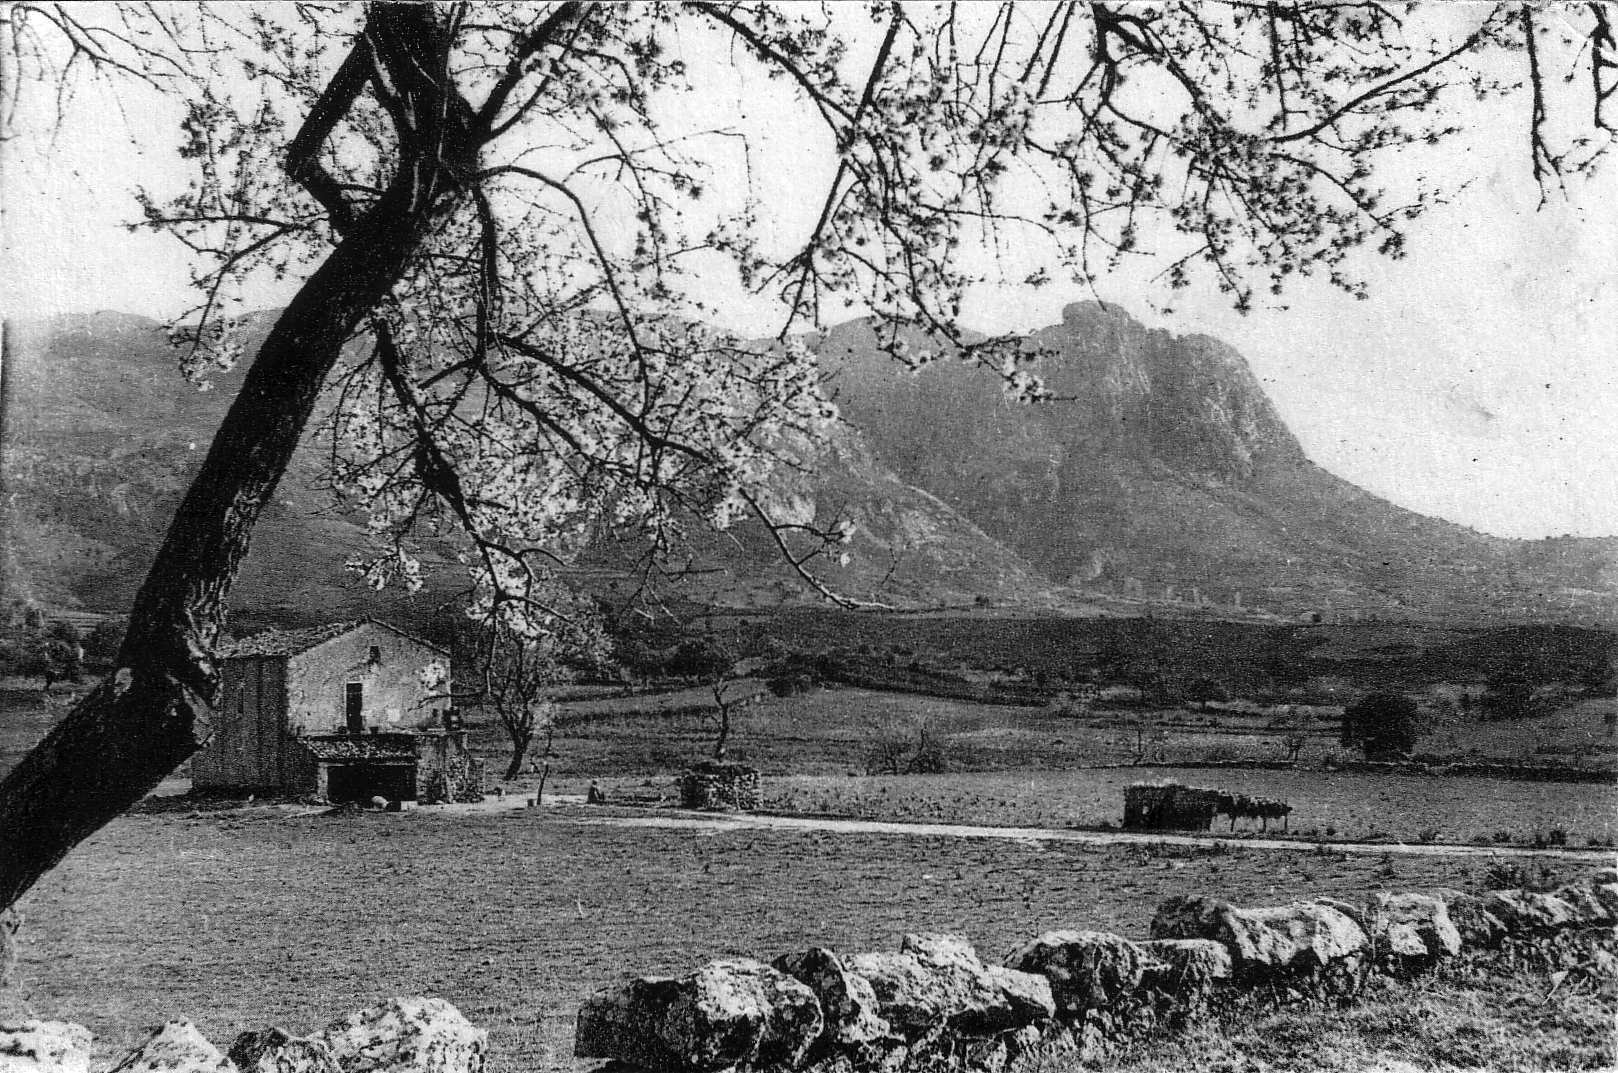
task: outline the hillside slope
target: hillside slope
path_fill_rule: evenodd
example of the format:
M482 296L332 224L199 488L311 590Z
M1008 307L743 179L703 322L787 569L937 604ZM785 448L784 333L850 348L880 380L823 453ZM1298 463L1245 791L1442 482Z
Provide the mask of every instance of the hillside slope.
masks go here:
M1310 463L1239 353L1215 339L1147 329L1117 308L1082 302L1068 307L1061 323L1033 333L1029 342L1049 353L1037 368L1057 399L1033 407L1008 401L993 377L959 362L939 360L912 374L898 374L876 349L871 324L859 320L828 331L817 342L848 420L864 432L876 454L905 480L928 490L1055 579L1089 593L1266 607L1289 611L1401 611L1442 614L1612 616L1618 591L1618 540L1519 541L1493 537L1396 507Z
M18 595L51 605L114 612L126 609L233 395L241 372L221 375L209 392L199 392L180 379L160 325L145 318L108 313L36 323L23 332L25 360L18 362L6 475L16 523L8 539L24 583ZM838 592L902 606L960 604L978 597L1031 606L1078 602L937 498L902 481L874 458L857 430L844 428L816 445L798 445L800 458L814 457L815 479L783 467L772 497L783 518L827 524L840 517L854 520L858 532L847 567L817 560L814 566ZM427 590L414 599L392 591L377 595L358 584L343 564L366 548L363 520L337 512L322 485L322 460L317 444L305 442L259 526L232 601L234 608L276 621L346 617L362 612L416 617L455 599L466 580L441 548ZM743 525L730 534L693 533L685 587L702 599L757 606L819 599L782 561L760 527ZM624 577L641 548L602 548L580 572L586 583L609 587Z
M1035 407L1009 402L991 376L947 359L906 374L877 352L869 323L852 321L814 339L846 421L821 443L796 447L814 474L782 468L771 497L786 517L803 521L853 520L858 528L849 566L816 565L832 585L849 595L912 607L982 603L1086 613L1148 609L1341 614L1357 613L1618 620L1618 540L1516 541L1492 537L1393 506L1311 464L1239 354L1215 339L1149 330L1119 310L1085 302L1030 340L1051 353L1040 369L1059 399ZM16 526L8 539L30 598L60 606L116 611L126 608L234 390L239 374L225 375L205 394L180 381L160 326L144 318L107 313L58 319L29 326L16 380L6 475ZM363 611L414 616L453 598L462 581L453 569L438 571L426 594L376 596L352 581L342 564L364 549L363 526L330 508L318 451L306 443L259 528L233 604L277 620L336 618ZM691 591L700 599L753 607L818 599L781 562L765 533L744 525L731 534L696 537L690 550ZM602 548L586 573L610 587L637 549Z

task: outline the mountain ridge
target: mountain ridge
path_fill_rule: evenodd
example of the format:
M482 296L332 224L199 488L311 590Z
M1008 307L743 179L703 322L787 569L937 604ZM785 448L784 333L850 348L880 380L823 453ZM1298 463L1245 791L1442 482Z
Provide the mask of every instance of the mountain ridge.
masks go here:
M1061 402L1027 405L1006 400L995 377L946 358L907 374L878 352L869 320L854 320L810 336L844 413L842 425L823 445L815 480L785 468L771 494L817 521L851 515L859 526L851 568L825 570L829 583L853 595L911 606L983 604L1078 613L1131 612L1395 614L1618 621L1618 539L1560 538L1532 541L1490 536L1392 505L1311 463L1239 352L1212 336L1148 329L1117 307L1075 302L1057 323L1029 333L1026 345L1047 352L1038 367ZM21 333L33 359L16 371L6 478L22 528L8 538L41 601L113 611L126 607L240 376L221 375L213 392L199 392L179 380L160 325L136 315L106 311L32 323ZM262 524L238 590L237 606L278 608L281 617L334 617L377 599L357 584L344 584L343 560L361 550L359 525L331 510L318 510L320 462L306 443ZM692 561L708 599L759 606L814 598L777 559L767 538L745 530L695 541Z

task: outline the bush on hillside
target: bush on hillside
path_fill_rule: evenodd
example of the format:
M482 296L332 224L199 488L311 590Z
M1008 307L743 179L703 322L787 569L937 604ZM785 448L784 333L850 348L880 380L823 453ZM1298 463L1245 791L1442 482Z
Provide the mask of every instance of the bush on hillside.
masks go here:
M1403 694L1391 692L1374 692L1361 698L1345 710L1342 723L1341 740L1344 745L1360 749L1367 759L1384 759L1406 754L1414 747L1419 727L1419 712L1415 702Z

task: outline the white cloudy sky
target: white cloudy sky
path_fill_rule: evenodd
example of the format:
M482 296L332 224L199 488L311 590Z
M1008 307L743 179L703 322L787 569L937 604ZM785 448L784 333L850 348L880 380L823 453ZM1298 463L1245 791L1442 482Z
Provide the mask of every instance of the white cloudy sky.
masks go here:
M1172 315L1152 311L1171 297L1149 282L1155 266L1121 273L1098 286L1098 297L1120 303L1149 325L1216 335L1241 349L1316 463L1402 505L1506 536L1618 535L1618 190L1612 165L1591 184L1540 208L1523 150L1526 116L1501 106L1468 143L1443 155L1401 162L1405 170L1461 172L1475 180L1452 204L1437 209L1413 231L1409 258L1394 265L1363 261L1374 281L1371 301L1358 303L1323 286L1302 286L1285 297L1290 308L1238 315L1210 288L1173 297ZM7 174L6 219L23 270L0 280L5 309L30 314L110 308L164 318L190 305L183 252L173 240L123 230L136 211L126 191L137 181L163 190L184 176L172 154L178 114L154 99L117 115L87 90L53 144L34 138L35 155ZM785 234L807 229L829 171L812 146L788 137L767 150L760 170L786 206L774 223ZM1093 295L1056 288L982 290L974 296L968 319L991 330L1029 329L1056 321L1063 303ZM767 125L780 91L739 84L718 89L709 102ZM735 329L746 331L764 312L756 303L732 302ZM285 299L266 287L262 305Z

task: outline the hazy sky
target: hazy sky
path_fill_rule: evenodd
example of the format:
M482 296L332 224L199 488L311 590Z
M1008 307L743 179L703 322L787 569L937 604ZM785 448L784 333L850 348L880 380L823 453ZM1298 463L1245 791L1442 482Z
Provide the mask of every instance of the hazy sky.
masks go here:
M1160 265L1121 272L1098 287L1098 297L1121 304L1148 325L1218 336L1242 351L1315 462L1401 505L1507 536L1618 535L1618 189L1612 165L1589 187L1539 209L1524 150L1525 117L1512 107L1499 107L1489 126L1458 151L1400 162L1412 174L1436 168L1476 177L1469 189L1416 226L1406 261L1380 266L1368 254L1361 264L1374 273L1371 301L1357 302L1322 285L1299 287L1284 297L1290 308L1237 315L1212 287L1171 296L1148 280ZM123 229L137 213L126 191L137 181L162 190L183 180L174 153L178 113L156 101L110 116L89 90L70 112L48 163L26 159L8 176L7 217L23 268L0 281L4 309L30 315L73 310L113 309L165 318L190 305L184 252L174 240ZM785 208L773 221L784 235L807 229L830 172L819 146L779 138L764 151L759 172ZM1057 286L976 292L967 319L987 330L1030 329L1054 322L1067 301L1097 296ZM738 85L709 97L710 105L767 125L782 90ZM771 310L756 302L730 300L730 328L758 331ZM286 296L266 287L261 304L276 304ZM1172 315L1152 310L1173 298Z

